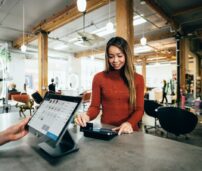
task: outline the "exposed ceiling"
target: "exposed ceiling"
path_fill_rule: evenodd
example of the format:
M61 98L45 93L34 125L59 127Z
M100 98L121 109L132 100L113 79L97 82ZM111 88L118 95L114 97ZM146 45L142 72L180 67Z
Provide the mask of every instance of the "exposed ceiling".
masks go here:
M150 51L141 53L141 50L137 55L144 55L153 53L153 56L157 51L160 55L161 51L167 50L172 52L175 47L175 40L174 35L179 34L183 36L190 36L195 39L201 39L202 31L202 0L162 0L145 0L146 4L142 5L139 0L134 0L134 16L142 16L147 22L134 26L134 39L136 48L141 48L139 41L143 34L148 38L148 47ZM109 38L115 35L115 32L103 36L96 37L96 36L90 38L94 39L90 43L84 41L85 37L80 35L83 31L83 16L51 32L48 36L49 38L49 49L56 51L67 53L77 53L77 56L81 55L81 52L86 51L90 51L94 52L103 50L105 45ZM41 23L45 22L50 18L58 15L66 9L76 5L76 0L29 0L24 0L25 14L25 26L24 28L26 33L31 35L33 28ZM11 42L22 36L23 30L23 0L0 0L0 38L1 42ZM116 1L112 1L110 4L110 14L109 11L109 4L105 5L91 12L88 12L85 16L85 32L92 34L98 34L99 29L104 29L109 20L114 23L116 30L115 18L116 14L115 9L115 5ZM37 49L37 41L29 42L29 49L33 51ZM98 38L102 37L102 39Z
M23 29L23 3L24 1L25 13L25 32L29 33L32 28L37 24L49 17L53 15L58 11L60 11L71 1L65 0L56 0L58 1L52 0L21 0L1 0L0 3L0 39L2 40L9 41L13 41L22 35Z
M198 55L202 57L202 0L177 0L179 1L173 0L163 0L165 1L159 0L145 0L146 3L156 11L165 19L167 20L167 22L171 24L171 29L175 34L176 37L183 38L189 38L191 43L190 42L190 47L191 51Z
M173 0L163 0L165 1L159 0L155 0L151 1L152 0L148 1L150 5L157 8L161 8L162 12L166 14L168 19L169 19L168 22L172 22L174 28L174 25L178 31L183 35L185 36L193 34L197 36L202 30L202 0L177 0L179 1Z

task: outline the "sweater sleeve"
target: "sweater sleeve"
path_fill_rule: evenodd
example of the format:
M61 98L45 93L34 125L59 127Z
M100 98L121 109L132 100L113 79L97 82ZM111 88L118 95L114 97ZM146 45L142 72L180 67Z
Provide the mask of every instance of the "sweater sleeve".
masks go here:
M144 80L142 76L140 75L139 74L136 78L136 105L135 110L131 115L131 116L128 120L128 121L133 127L133 128L137 126L137 123L141 120L144 113Z
M98 74L96 75L95 76L93 80L92 87L92 94L91 103L87 112L87 114L90 118L90 120L92 120L96 118L100 111L101 95L101 87L100 85L101 79Z

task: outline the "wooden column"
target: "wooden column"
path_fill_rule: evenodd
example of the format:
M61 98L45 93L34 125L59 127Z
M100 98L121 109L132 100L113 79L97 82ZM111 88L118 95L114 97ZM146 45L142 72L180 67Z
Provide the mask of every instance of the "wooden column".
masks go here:
M200 88L201 94L200 92L201 96L202 99L202 58L200 58L199 72L199 74L201 81L200 80L201 86L201 90Z
M143 57L142 60L142 74L144 78L145 88L145 93L147 91L146 84L146 61L147 61L146 57Z
M134 43L134 36L133 19L133 0L116 0L116 35L122 37L128 41L129 45L131 48L131 49L133 53Z
M186 39L181 39L180 42L180 87L183 91L184 93L186 86L186 82L185 77L187 68L188 60L187 48L189 48L186 45Z
M176 36L176 55L177 69L177 98L176 100L178 108L180 105L180 100L181 96L180 89L180 36Z
M144 78L146 84L146 57L143 57L142 60L142 74Z
M38 35L38 65L39 63L38 70L39 77L38 84L38 90L41 95L44 96L47 90L48 84L48 34L46 32L40 31Z

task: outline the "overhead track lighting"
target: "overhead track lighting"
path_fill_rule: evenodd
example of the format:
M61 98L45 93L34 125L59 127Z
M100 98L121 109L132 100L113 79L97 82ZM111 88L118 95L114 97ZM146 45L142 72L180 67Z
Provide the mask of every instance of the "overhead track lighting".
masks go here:
M79 12L85 12L86 10L87 3L86 0L77 0L77 7Z
M22 1L23 3L23 43L21 47L21 51L24 52L26 52L27 46L26 48L24 37L24 33L25 35L24 30L24 21L25 23L24 19L25 21L24 16L25 18L24 11L24 0Z

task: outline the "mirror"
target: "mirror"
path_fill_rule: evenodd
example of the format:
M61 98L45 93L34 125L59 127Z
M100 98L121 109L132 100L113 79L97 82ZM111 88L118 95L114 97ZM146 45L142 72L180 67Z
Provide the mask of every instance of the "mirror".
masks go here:
M8 73L8 63L11 59L11 57L10 53L8 49L8 44L6 43L0 46L0 98L4 98L3 97L7 99L6 96L7 98L7 82L9 78Z
M69 75L67 83L68 87L68 89L75 90L77 90L79 85L79 78L77 74L73 74L73 73Z
M4 96L4 68L2 67L4 67L2 58L0 56L0 98L1 100Z

